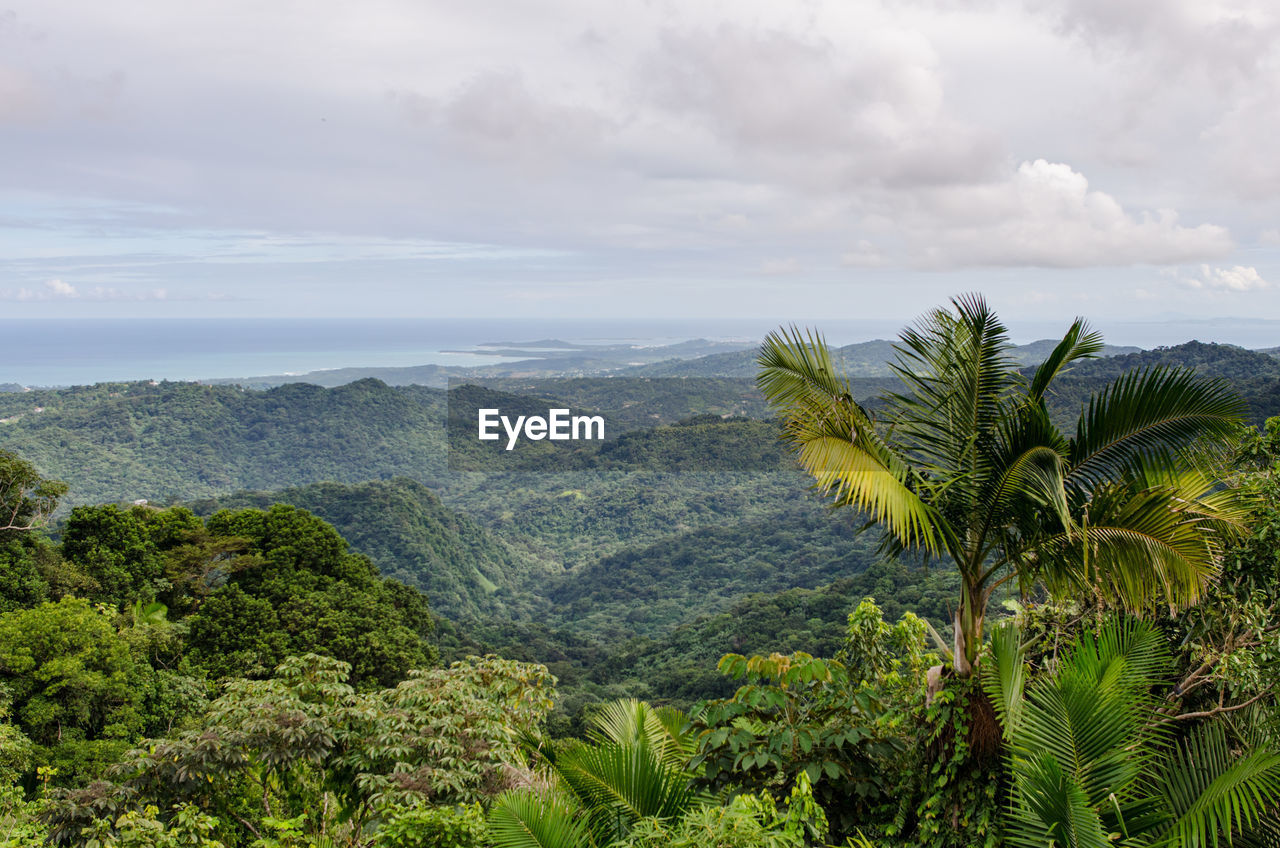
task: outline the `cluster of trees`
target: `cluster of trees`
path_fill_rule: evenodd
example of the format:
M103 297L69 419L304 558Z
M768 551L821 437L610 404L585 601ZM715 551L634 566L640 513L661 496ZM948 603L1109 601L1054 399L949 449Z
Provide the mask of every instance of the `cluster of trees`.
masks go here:
M354 554L332 526L293 506L221 511L203 521L188 509L106 506L73 508L56 543L30 529L40 516L51 512L59 487L41 479L29 463L0 451L6 481L3 506L15 519L0 537L0 710L6 718L10 768L29 787L35 785L37 765L46 767L52 784L67 785L97 775L140 738L168 733L203 715L218 680L267 677L287 657L318 650L349 665L352 684L361 689L392 685L413 669L434 664L433 621L424 595L406 585L380 577L369 558Z

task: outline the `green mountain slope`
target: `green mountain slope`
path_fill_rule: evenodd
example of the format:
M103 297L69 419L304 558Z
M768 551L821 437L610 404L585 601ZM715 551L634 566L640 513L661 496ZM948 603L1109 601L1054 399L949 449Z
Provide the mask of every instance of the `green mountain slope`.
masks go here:
M367 379L331 390L305 384L292 384L263 392L188 383L133 383L0 395L0 445L31 460L47 475L71 483L66 505L140 499L163 502L221 494L241 489L273 489L323 480L358 481L404 475L425 481L444 472L443 392L421 388L397 389Z
M1074 418L1088 401L1089 396L1105 387L1108 383L1130 370L1154 367L1186 367L1208 376L1222 378L1230 382L1249 404L1254 423L1261 423L1267 417L1280 414L1280 361L1265 354L1230 345L1192 341L1183 344L1109 358L1090 360L1077 364L1058 379L1050 403L1051 413L1063 419Z
M856 537L854 517L829 514L797 498L742 520L669 537L647 545L631 547L571 573L550 580L545 590L557 619L587 631L616 638L634 635L654 637L696 616L717 612L752 592L770 592L799 587L813 588L865 569L874 559L875 538L868 536Z
M320 483L273 492L249 492L191 503L193 510L209 515L221 509L264 508L279 502L303 508L333 525L355 550L370 557L383 574L426 592L433 610L455 621L530 614L544 605L523 590L538 565L527 557L519 557L472 520L447 507L425 486L407 478L354 484Z
M958 577L949 569L923 569L900 562L876 562L860 572L817 587L754 593L740 598L723 611L693 619L652 640L625 646L613 659L607 682L615 684L630 680L646 681L645 695L685 707L702 698L729 697L739 684L716 671L717 661L726 653L744 654L804 651L817 656L834 656L844 641L846 616L864 597L874 597L888 621L895 621L909 610L924 618L944 633L958 589Z

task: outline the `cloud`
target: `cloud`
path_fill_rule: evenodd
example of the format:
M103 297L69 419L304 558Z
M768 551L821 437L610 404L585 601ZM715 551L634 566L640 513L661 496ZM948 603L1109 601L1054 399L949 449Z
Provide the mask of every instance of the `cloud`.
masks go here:
M1246 240L1280 221L1280 163L1268 140L1280 135L1279 17L1271 0L911 0L807 0L803 3L623 0L607 5L551 0L534 10L513 0L486 5L384 0L375 16L353 4L315 0L309 12L246 0L194 0L171 8L140 0L106 4L67 0L68 15L39 0L14 0L15 13L0 13L0 123L12 119L0 142L0 295L98 315L97 300L208 300L199 290L235 292L270 313L348 313L345 294L357 279L369 314L446 308L517 277L531 289L589 276L606 309L634 313L623 295L636 279L653 281L645 309L688 300L709 315L719 280L745 269L795 271L758 284L735 308L768 313L797 285L831 289L841 267L853 279L841 304L898 313L904 300L987 286L993 298L1057 286L1066 275L1036 269L1082 268L1071 285L1098 293L1133 289L1149 272L1091 270L1156 265L1272 268L1280 240L1249 242L1250 255L1234 255L1233 232ZM75 294L28 281L70 280Z
M1060 268L1146 264L1156 265L1182 263L1226 255L1235 246L1226 227L1206 223L1191 227L1180 225L1178 213L1168 208L1131 214L1112 195L1089 188L1088 180L1069 165L1041 160L1023 163L1002 182L932 192L908 226L912 260L918 266L938 269L972 266L1028 266Z
M1188 288L1219 293L1234 293L1258 290L1269 287L1269 284L1254 267L1237 265L1229 268L1201 265L1194 275L1183 275L1178 278Z
M855 267L879 267L888 264L888 260L880 250L870 241L864 239L857 241L853 248L841 254L841 265Z
M1114 51L1124 57L1140 51L1157 55L1161 69L1180 74L1192 69L1203 71L1221 80L1253 78L1261 68L1280 28L1280 22L1264 0L1165 0L1155 3L1102 0L1034 0L1028 5L1055 17L1061 32L1080 37L1097 51Z
M842 190L858 184L884 184L904 187L953 183L989 176L999 162L999 146L986 131L947 116L938 59L928 39L916 32L891 28L873 29L850 42L838 43L821 36L724 23L713 29L663 30L658 49L644 59L641 87L660 114L707 134L757 178L764 174L807 189Z
M1192 184L1209 169L1212 177L1197 188L1202 192L1217 192L1224 184L1240 196L1256 200L1272 197L1280 186L1280 166L1276 165L1272 140L1280 129L1280 73L1280 17L1272 0L1162 0L1158 2L1117 2L1113 0L1029 0L1028 6L1046 16L1060 34L1087 44L1099 68L1107 73L1111 83L1095 100L1090 122L1110 150L1136 150L1155 167L1186 169L1174 179ZM1193 149L1198 155L1183 159Z
M544 167L553 162L568 161L601 149L606 134L612 130L611 121L599 111L579 103L559 101L531 88L526 74L519 70L485 70L474 75L449 96L439 98L412 92L393 92L392 97L411 121L428 126L442 137L453 149L453 154L480 158L505 164Z
M73 301L102 302L121 302L164 301L170 299L168 291L164 289L131 292L109 287L97 286L82 290L59 279L50 279L39 287L33 288L22 287L15 289L0 290L0 300L24 302Z
M803 269L801 262L794 257L766 260L760 265L759 273L766 276L790 276L800 273Z

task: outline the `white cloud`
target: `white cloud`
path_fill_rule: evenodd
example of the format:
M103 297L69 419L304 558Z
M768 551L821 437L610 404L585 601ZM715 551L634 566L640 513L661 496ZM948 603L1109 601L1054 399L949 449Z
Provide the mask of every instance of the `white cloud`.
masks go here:
M75 287L59 279L54 279L45 283L46 287L53 296L74 298L79 295Z
M1179 277L1184 285L1192 289L1221 293L1234 293L1258 290L1269 287L1268 283L1255 268L1250 266L1216 267L1201 265L1196 273Z
M0 300L24 302L71 301L106 302L120 302L164 301L170 299L168 291L162 288L139 291L127 291L111 287L97 286L83 290L60 279L52 279L35 288L22 287L15 289L0 290Z
M642 86L665 119L707 133L734 161L738 169L808 190L837 191L868 184L908 187L951 183L989 176L999 161L999 144L981 129L948 116L939 61L928 38L918 32L892 27L871 28L837 42L820 35L723 23L714 29L663 30L657 50L643 60Z
M1077 267L1183 263L1226 255L1235 246L1226 227L1210 224L1181 226L1177 212L1167 209L1130 213L1110 194L1090 189L1087 178L1067 165L1040 160L1022 163L1007 179L994 183L933 191L908 225L913 263L924 267L1005 266Z

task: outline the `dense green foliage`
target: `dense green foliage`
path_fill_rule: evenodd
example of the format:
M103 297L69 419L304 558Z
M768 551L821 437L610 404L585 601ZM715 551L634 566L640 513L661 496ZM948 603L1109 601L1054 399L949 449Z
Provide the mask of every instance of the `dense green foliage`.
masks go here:
M221 511L204 522L188 509L106 506L74 508L65 524L61 544L11 529L0 547L0 573L5 579L5 608L0 617L0 709L10 722L0 734L0 757L29 787L35 784L33 764L49 767L46 777L63 784L98 775L141 737L176 732L205 713L211 684L221 679L265 676L287 657L319 649L349 664L354 685L363 690L396 683L413 669L434 665L433 621L424 596L406 585L380 577L369 558L354 554L331 526L297 507L277 505L265 510Z
M318 650L350 664L356 683L390 685L410 670L428 665L434 657L426 642L433 628L424 597L401 584L380 578L367 557L348 553L347 544L330 525L297 508L277 504L268 510L221 511L206 522L211 539L244 539L246 555L256 560L226 576L226 583L213 590L189 619L191 656L215 676L264 675L290 655Z
M96 773L116 759L138 735L164 732L175 719L200 706L201 686L189 678L165 669L152 668L129 635L118 633L112 613L92 607L87 601L69 598L0 616L0 667L8 686L14 722L36 746L35 758L68 774Z
M1059 378L1049 397L1049 409L1056 420L1069 420L1078 415L1084 399L1125 373L1155 367L1176 367L1190 369L1201 375L1227 380L1246 402L1252 423L1260 424L1268 417L1280 414L1280 360L1265 354L1229 345L1192 341L1179 345L1083 362Z
M0 395L1 437L5 445L34 463L44 473L69 482L68 502L79 504L142 499L164 502L254 488L274 488L329 479L353 482L407 474L423 479L444 471L442 392L417 388L393 389L371 379L329 390L299 383L261 392L186 383L125 383Z
M1066 584L1054 584L1046 562L981 599L990 642L974 642L974 678L940 675L962 586L957 569L882 554L853 511L830 512L801 473L781 467L774 422L719 417L757 404L726 383L652 388L659 418L630 409L632 433L580 453L585 467L567 473L445 474L442 392L366 382L334 391L298 385L262 393L178 384L127 384L0 397L0 435L23 454L0 453L0 502L19 518L0 540L0 842L111 848L366 848L567 846L791 848L1280 844L1280 552L1280 420L1242 433L1236 457L1199 473L1208 489L1244 493L1237 537L1215 541L1197 594L1176 607L1115 603L1116 590L1134 591L1093 548ZM1175 363L1243 385L1255 413L1266 408L1265 384L1280 378L1237 349L1193 344L1139 355L1130 364ZM1078 414L1084 398L1120 372L1122 358L1083 361L1054 381L1038 424ZM557 388L528 377L503 389L593 410L619 407L620 382L588 378ZM1070 540L1083 540L1134 487L1079 488ZM39 529L62 490L36 470L65 475L74 486L52 537ZM1054 344L1011 350L999 371L1055 357ZM189 506L85 505L96 497L186 498ZM689 473L689 461L718 451L737 469ZM1190 456L1171 452L1167 471L1186 473ZM893 399L864 407L874 416L893 411ZM1040 524L1013 522L1027 540ZM1060 516L1048 499L1031 510Z
M369 557L383 574L426 592L435 611L454 619L471 621L510 612L509 607L517 602L517 592L542 566L527 555L519 557L470 518L445 506L427 487L405 478L352 485L321 483L269 493L244 493L195 502L190 505L201 514L212 514L222 509L269 508L272 504L285 503L303 508L334 526L354 549Z
M153 740L123 757L106 780L56 794L46 812L53 842L84 844L84 829L105 818L106 826L146 805L175 810L192 803L217 815L222 835L238 842L288 819L312 835L340 827L357 838L365 822L419 803L473 804L507 788L518 737L533 730L549 708L552 679L539 667L490 658L415 673L394 688L360 693L346 683L350 665L310 653L284 662L271 679L232 682L193 729L170 738Z

